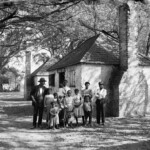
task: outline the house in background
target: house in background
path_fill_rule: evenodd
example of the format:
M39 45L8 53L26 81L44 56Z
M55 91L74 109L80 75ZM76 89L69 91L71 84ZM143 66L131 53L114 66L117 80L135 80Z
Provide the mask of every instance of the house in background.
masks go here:
M3 78L1 78L2 82L3 91L20 91L20 87L21 75L18 74L16 69L14 68L4 68L3 73L4 71L3 76Z
M50 85L57 91L60 86L61 82L62 84L65 78L66 80L67 78L69 86L74 89L75 88L79 88L77 89L82 90L84 87L84 83L87 81L91 82L90 83L90 88L95 89L98 84L99 81L103 81L106 87L108 85L110 76L112 71L114 67L119 65L119 62L118 53L113 53L110 49L108 50L101 46L99 42L99 35L96 36L92 37L85 41L79 46L74 50L69 53L63 58L58 62L52 66L48 69L50 78ZM115 51L119 51L117 50L112 50Z
M81 91L85 86L84 85L86 81L90 82L90 87L94 92L98 87L98 82L101 81L103 82L106 88L110 91L114 90L110 88L111 83L114 72L114 70L116 71L119 66L119 56L117 47L114 43L109 45L105 43L104 42L104 46L101 45L103 45L101 40L103 40L98 35L95 36L88 39L82 43L74 50L73 50L69 53L63 58L55 64L48 69L50 78L50 86L52 86L54 91L58 91L58 87L59 88L61 83L63 83L64 79L68 80L68 84L72 89L77 88ZM118 106L115 107L119 107L119 104ZM116 47L113 46L115 45ZM113 89L113 84L112 87ZM111 97L112 99L112 94Z

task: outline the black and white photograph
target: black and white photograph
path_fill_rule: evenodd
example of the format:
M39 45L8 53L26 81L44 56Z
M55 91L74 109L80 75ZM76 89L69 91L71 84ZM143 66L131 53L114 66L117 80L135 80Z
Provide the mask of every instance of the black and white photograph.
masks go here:
M150 0L0 0L0 150L150 150Z

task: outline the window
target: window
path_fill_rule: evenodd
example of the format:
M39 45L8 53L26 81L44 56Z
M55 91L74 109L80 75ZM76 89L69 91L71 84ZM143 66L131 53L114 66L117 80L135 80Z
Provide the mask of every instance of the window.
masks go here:
M70 87L75 87L75 70L71 70L70 73Z
M59 75L59 88L62 83L63 85L63 83L65 79L65 72L60 72Z
M55 86L55 74L51 74L50 76L49 74L49 85L51 86Z

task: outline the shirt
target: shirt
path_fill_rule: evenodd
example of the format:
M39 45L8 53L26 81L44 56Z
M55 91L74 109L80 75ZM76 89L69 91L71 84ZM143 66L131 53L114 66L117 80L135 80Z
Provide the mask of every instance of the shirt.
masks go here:
M106 98L107 92L107 90L103 88L104 89L97 89L96 96L97 100L98 99Z
M73 97L71 95L70 97L66 97L65 101L66 103L66 105L69 111L71 111L73 108Z
M84 110L87 111L91 111L92 110L91 105L91 103L89 102L84 102Z
M66 86L64 88L66 94L69 90L71 90L70 87Z
M85 96L90 96L88 97L92 98L92 90L90 89L84 89L82 92L82 96L84 97Z
M64 88L59 88L58 93L58 95L64 97L66 94L66 92Z

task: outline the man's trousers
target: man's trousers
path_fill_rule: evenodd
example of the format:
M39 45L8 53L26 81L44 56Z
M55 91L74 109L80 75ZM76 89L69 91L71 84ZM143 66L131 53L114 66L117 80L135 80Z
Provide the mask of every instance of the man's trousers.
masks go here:
M97 123L100 124L100 120L102 117L102 124L106 123L105 122L105 106L106 104L102 101L98 99L96 101L96 115Z
M43 114L44 106L34 105L33 108L34 106L33 113L33 127L34 125L36 128L37 117L39 113L38 123L38 127L39 126L42 124L42 120Z

